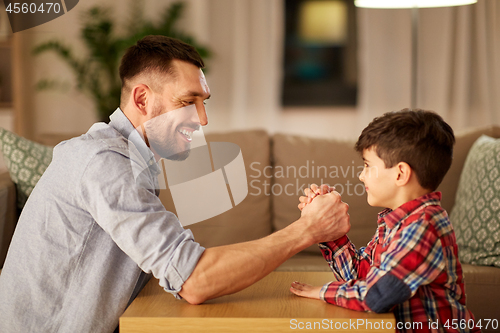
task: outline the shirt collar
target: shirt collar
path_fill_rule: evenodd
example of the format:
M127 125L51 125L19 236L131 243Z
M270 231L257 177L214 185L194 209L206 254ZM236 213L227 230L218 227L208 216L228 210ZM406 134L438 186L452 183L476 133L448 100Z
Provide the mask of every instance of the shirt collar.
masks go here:
M125 115L121 109L117 108L110 117L109 125L121 134L127 139L132 142L146 162L149 168L156 173L161 173L155 159L153 153L150 149L146 144L142 136L134 127L130 121Z
M378 224L385 222L389 229L393 229L396 225L398 223L403 220L408 216L418 210L427 206L436 205L440 205L441 198L442 196L441 192L433 192L405 203L399 207L394 210L388 208L384 210L378 214Z

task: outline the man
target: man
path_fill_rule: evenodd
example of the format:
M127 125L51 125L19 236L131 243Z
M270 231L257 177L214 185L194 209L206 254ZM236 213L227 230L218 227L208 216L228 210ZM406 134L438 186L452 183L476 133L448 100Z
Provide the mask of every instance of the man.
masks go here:
M176 216L165 210L157 196L157 176L159 171L155 162L160 156L182 159L186 157L192 132L208 123L204 102L211 95L202 71L203 61L193 48L177 40L161 36L148 36L126 51L120 66L122 97L120 108L113 113L109 124L97 123L83 136L62 143L54 149L53 160L33 191L20 217L0 280L0 332L112 332L118 324L118 318L146 283L151 272L165 290L196 305L208 299L239 291L264 277L291 256L312 244L337 239L350 229L347 208L336 191L318 197L302 211L301 218L288 227L262 239L244 243L205 249L195 242L191 231L183 229ZM180 112L184 117L168 117L183 108L193 110L194 114ZM143 171L138 175L133 170L136 166Z

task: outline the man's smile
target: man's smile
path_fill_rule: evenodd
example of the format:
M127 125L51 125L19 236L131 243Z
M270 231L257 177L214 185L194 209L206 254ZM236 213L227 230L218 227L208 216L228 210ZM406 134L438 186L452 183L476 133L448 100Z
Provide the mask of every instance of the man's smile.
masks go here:
M193 132L199 130L200 128L200 126L195 124L191 125L184 124L184 125L177 130L181 135L182 138L188 142L191 142L193 137Z
M192 133L195 131L192 129L182 128L177 131L180 133L181 133L181 135L187 142L191 142L192 140Z

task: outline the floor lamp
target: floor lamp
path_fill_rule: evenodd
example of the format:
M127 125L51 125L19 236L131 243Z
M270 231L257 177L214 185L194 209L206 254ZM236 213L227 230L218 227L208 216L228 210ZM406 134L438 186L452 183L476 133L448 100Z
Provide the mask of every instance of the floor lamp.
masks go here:
M418 17L419 15L418 8L443 7L465 5L476 3L478 0L355 0L355 4L357 7L368 8L410 8L412 11L412 19L411 23L412 35L412 48L411 55L412 59L411 64L412 64L411 71L411 109L416 108L417 90L417 69L418 63L417 59L418 41Z

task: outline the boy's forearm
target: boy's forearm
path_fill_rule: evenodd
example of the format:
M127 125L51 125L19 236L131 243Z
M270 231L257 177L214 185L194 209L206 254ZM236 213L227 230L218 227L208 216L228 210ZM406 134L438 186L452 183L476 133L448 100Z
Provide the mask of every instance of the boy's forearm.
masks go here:
M276 232L264 238L254 241L211 248L206 249L192 274L186 282L179 294L189 302L193 304L199 304L206 300L240 291L261 279L271 272L289 258L314 243L312 239L304 236L294 222L286 228Z
M324 242L320 243L320 249L325 259L328 257L333 257L335 256L337 252L345 250L344 248L348 243L349 245L350 241L347 235L345 235L334 241Z
M336 281L346 281L348 280L341 268L337 264L335 258L338 252L342 251L342 246L337 245L336 241L330 241L328 242L319 243L318 246L321 252L323 257L326 261L331 270L334 275ZM352 257L346 254L344 261L345 262L346 260L351 261ZM339 240L343 245L344 239L348 236L342 236ZM347 259L351 257L351 260Z
M319 244L319 246L323 256L328 263L338 282L339 281L345 281L365 277L368 272L372 262L371 255L365 256L363 254L366 250L370 251L370 243L364 251L356 250L355 246L346 235L334 241L326 242ZM345 263L351 263L348 265Z

